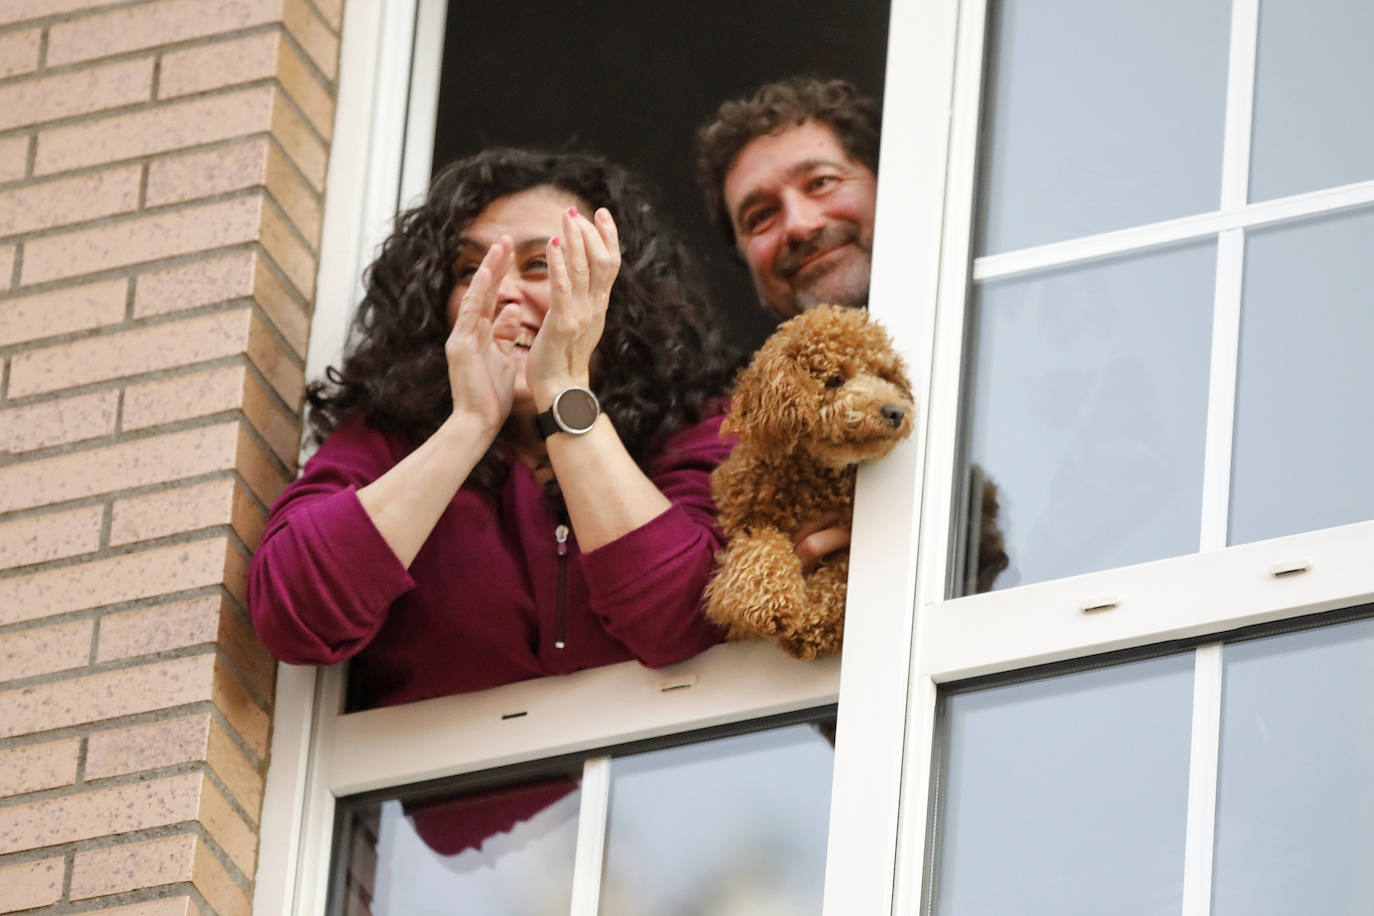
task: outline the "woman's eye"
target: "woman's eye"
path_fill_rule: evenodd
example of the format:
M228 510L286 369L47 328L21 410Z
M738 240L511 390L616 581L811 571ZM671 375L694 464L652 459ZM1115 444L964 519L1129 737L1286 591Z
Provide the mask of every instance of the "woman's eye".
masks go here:
M829 389L834 389L840 387L844 384L844 379L839 375L833 375L825 383L825 387Z
M534 273L539 273L546 272L548 268L547 260L543 257L540 257L531 259L524 264L523 268L525 272Z
M813 191L822 189L837 180L835 176L829 175L821 175L812 177L808 183L808 189Z
M463 283L469 281L475 273L478 265L472 264L458 266L455 270L455 278L458 283Z

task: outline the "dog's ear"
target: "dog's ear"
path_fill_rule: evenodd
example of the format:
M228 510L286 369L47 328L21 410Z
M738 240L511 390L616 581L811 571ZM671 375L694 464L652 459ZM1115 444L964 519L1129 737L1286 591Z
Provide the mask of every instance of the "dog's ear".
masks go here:
M804 429L805 417L801 406L808 401L800 381L805 374L798 363L795 348L786 346L784 340L771 338L736 379L730 412L722 426L722 433L733 435L756 451L787 455L795 448Z

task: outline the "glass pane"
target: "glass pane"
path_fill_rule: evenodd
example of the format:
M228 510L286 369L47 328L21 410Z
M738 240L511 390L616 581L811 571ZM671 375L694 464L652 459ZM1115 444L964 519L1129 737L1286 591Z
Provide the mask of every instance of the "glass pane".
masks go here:
M985 523L1000 526L1011 566L993 582L997 589L1194 552L1198 545L1216 246L1210 242L982 285L974 302L970 453L975 468L996 485L999 515Z
M951 696L945 702L949 733L934 897L938 916L1147 916L1177 916L1181 909L1191 721L1193 654L1185 654Z
M348 916L452 916L565 916L569 913L580 794L573 779L556 779L414 805L392 800L354 807L343 812L348 826L342 888L335 887L333 912Z
M1028 3L996 2L992 15L978 255L992 254L1216 209L1219 204L1231 0L1159 0L1149 3L1086 3L1081 0L1044 0Z
M815 726L799 725L613 760L605 871L600 908L601 916L658 916L746 914L753 916L802 916L821 913L833 754L832 742Z
M1374 123L1368 99L1369 84L1374 83L1374 56L1370 52L1370 39L1374 34L1374 5L1365 0L1326 0L1317 4L1305 0L1261 0L1254 113L1251 172L1251 199L1259 201L1374 178L1374 161L1369 152L1374 142Z
M1218 916L1288 916L1299 913L1327 916L1365 916L1374 910L1374 781L1374 703L1374 621L1352 623L1225 647L1220 761L1212 912Z
M1374 359L1374 259L1374 211L1368 210L1250 233L1247 241L1233 456L1229 541L1243 543L1374 518Z

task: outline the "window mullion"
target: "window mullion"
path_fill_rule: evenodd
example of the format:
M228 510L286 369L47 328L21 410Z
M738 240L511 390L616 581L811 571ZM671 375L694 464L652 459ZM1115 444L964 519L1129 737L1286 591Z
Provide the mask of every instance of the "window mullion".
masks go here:
M1223 230L1219 237L1201 522L1199 548L1202 552L1226 547L1238 358L1245 241L1243 229ZM1220 210L1224 212L1243 208L1247 205L1258 37L1259 0L1234 0L1230 43L1226 117L1224 132Z
M1214 643L1197 648L1196 654L1188 798L1182 916L1209 916L1211 904L1222 690L1222 643Z
M1229 511L1229 497L1239 350L1240 319L1244 260L1244 229L1232 229L1220 233L1218 244L1216 287L1213 322L1201 509L1200 551L1218 550L1226 546Z
M599 895L602 878L610 795L611 757L597 757L585 760L580 789L581 793L570 912L572 916L596 916L599 908Z

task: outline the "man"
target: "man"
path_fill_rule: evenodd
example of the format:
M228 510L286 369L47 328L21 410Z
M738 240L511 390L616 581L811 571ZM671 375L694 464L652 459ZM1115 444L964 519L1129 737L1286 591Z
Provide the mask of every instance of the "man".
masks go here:
M867 304L873 238L880 117L879 105L846 81L795 77L764 85L748 98L725 101L697 134L697 176L713 221L746 265L761 303L782 320L825 302L860 307ZM978 555L967 590L985 592L1008 563L999 526L997 489L975 466L971 484L980 497L969 506L980 532ZM805 569L813 569L826 554L849 547L848 522L837 513L813 520L793 534L794 545Z
M879 129L879 105L845 81L794 78L764 85L749 98L725 102L697 135L697 174L713 220L747 266L761 302L781 319L823 302L860 306L867 302L873 233Z

